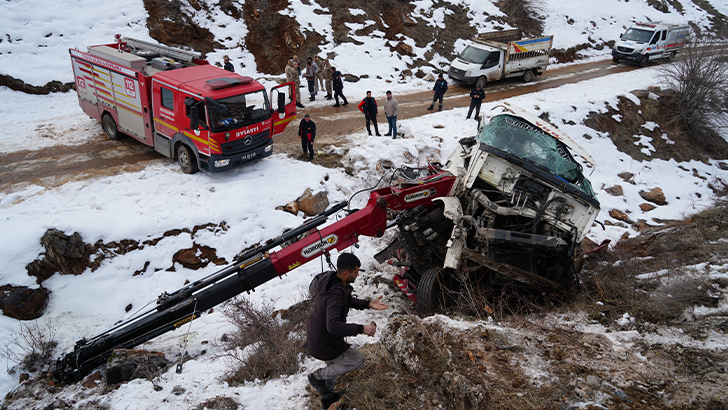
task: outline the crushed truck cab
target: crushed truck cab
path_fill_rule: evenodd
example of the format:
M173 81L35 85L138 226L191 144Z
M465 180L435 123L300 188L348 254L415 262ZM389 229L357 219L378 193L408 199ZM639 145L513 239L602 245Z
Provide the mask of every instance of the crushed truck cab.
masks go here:
M287 83L273 88L269 94L261 84L252 78L233 73L212 65L195 53L133 39L117 37L117 43L91 46L86 53L76 49L69 50L71 57L80 107L90 116L100 121L105 132L111 139L117 139L121 133L128 135L167 157L177 160L185 173L193 173L203 168L210 172L221 172L254 160L270 156L273 151L273 137L281 133L296 116L294 83Z

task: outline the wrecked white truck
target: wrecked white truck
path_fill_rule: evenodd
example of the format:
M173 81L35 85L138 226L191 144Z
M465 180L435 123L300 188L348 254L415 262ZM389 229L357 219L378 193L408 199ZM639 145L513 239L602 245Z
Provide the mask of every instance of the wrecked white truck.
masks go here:
M419 313L440 312L453 302L464 284L496 286L509 284L544 289L568 289L575 277L573 262L580 245L600 210L600 204L575 155L588 166L594 166L590 156L572 140L552 125L514 106L502 104L482 116L477 136L464 139L440 169L457 177L448 194L435 198L432 206L421 206L401 212L397 218L398 238L375 258L381 262L387 261L402 268L395 281L416 303Z

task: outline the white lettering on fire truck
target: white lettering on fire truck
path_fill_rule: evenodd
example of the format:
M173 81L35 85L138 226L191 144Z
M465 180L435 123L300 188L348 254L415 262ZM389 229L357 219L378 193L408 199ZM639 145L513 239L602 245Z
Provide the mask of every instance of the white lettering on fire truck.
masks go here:
M250 128L241 130L236 133L235 137L246 136L244 135L252 134L258 131L259 130L259 126L257 126Z
M128 96L134 98L136 98L136 93L134 81L133 79L126 78L124 79L125 83L125 91Z
M310 258L317 253L329 248L333 246L338 242L338 238L336 234L332 234L307 246L302 249L301 255L306 258Z
M160 107L160 113L161 113L168 116L173 117L174 117L174 112L163 107Z
M434 189L427 189L429 190L425 190L412 193L409 194L404 197L404 201L407 202L413 202L421 199L425 199L429 197L434 195L437 191Z

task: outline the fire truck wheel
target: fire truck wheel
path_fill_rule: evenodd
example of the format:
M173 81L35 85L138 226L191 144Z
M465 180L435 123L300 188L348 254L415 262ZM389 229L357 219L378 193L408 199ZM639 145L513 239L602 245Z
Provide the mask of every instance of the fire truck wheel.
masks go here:
M420 315L423 316L444 312L457 299L457 278L454 277L455 272L439 268L432 268L425 271L418 284L417 293L417 310Z
M177 158L183 173L188 174L194 174L199 170L195 156L193 155L191 151L186 145L180 144L177 149Z
M531 82L534 78L534 74L532 70L528 70L524 73L523 77L523 81L526 82Z
M104 131L111 140L117 140L119 136L119 132L118 131L117 126L113 118L110 114L104 114L102 120L102 127Z

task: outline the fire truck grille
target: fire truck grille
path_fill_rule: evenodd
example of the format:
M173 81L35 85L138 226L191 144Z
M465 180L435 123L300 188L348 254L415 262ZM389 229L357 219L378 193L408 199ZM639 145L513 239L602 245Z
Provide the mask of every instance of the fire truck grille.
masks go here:
M259 133L249 135L244 138L234 141L222 144L221 147L223 155L228 156L235 155L250 151L266 145L269 141L269 131L264 131Z

